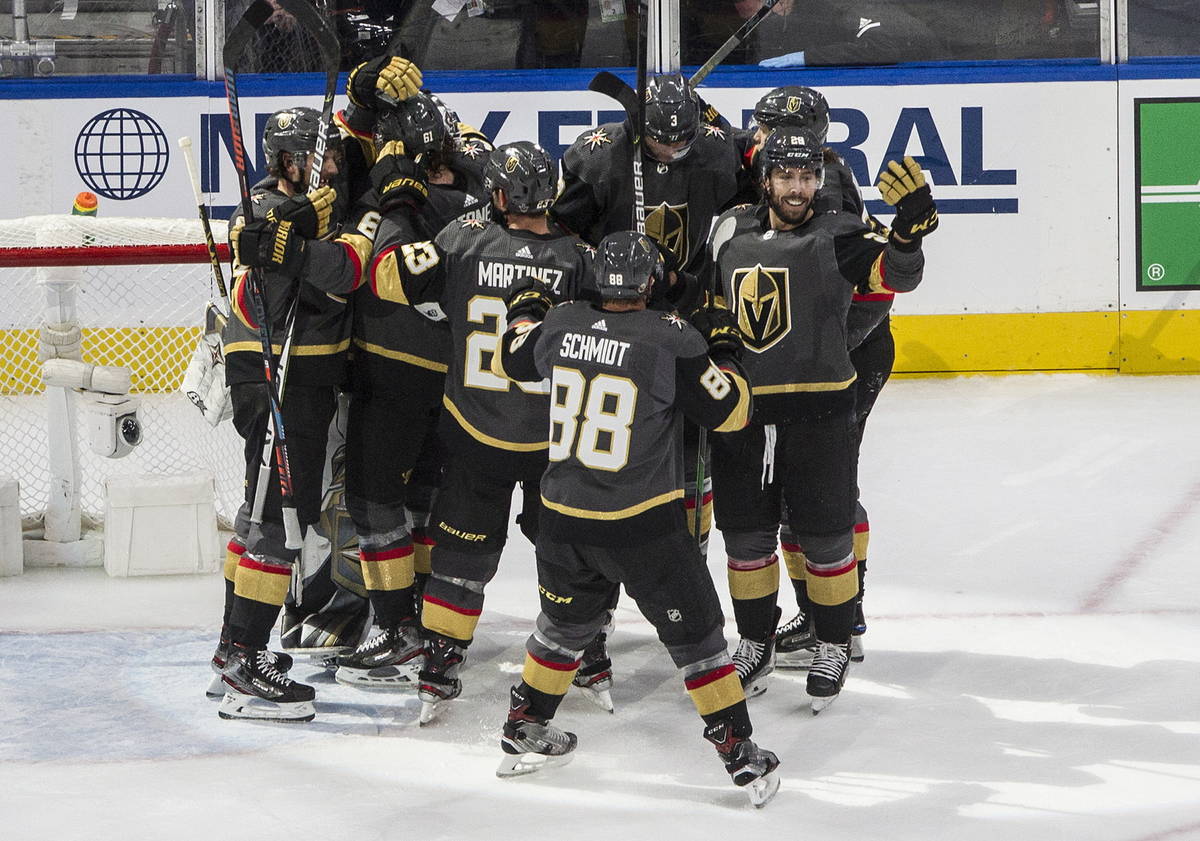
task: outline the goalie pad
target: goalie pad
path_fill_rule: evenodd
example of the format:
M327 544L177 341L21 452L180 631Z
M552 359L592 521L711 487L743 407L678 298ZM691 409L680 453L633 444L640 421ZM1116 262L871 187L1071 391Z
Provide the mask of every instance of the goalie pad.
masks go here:
M227 319L211 301L206 307L204 331L187 367L180 389L201 412L208 423L214 427L232 417L233 409L225 379L225 363L221 335Z

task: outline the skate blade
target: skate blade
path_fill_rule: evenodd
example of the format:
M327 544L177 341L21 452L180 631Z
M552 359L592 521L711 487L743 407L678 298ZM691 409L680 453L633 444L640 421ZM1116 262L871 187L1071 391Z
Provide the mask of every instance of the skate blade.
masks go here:
M832 705L839 695L835 695L823 697L813 696L809 696L812 698L811 705L812 714L815 716Z
M336 682L364 690L389 692L415 690L418 686L419 667L389 666L369 670L353 669L344 666L338 667L334 675Z
M756 808L762 809L778 792L781 781L776 771L772 771L748 784L745 788L751 804Z
M863 662L865 658L865 654L861 637L861 635L853 635L851 638L851 649L850 660L853 662Z
M419 715L418 722L419 726L423 726L435 720L440 713L441 701L434 701L422 700L422 706Z
M315 712L312 702L297 702L283 704L227 690L218 711L219 718L230 720L247 720L285 722L305 722L313 720Z
M302 655L320 659L329 658L349 654L354 651L354 646L340 645L305 647L293 647L281 644L281 650L294 657Z
M213 699L218 699L223 698L226 693L226 686L221 675L215 674L205 692L206 697Z
M590 701L601 709L611 714L614 713L615 709L610 690L606 688L602 689L594 687L577 687Z
M573 759L574 753L569 753L558 755L546 755L534 753L524 753L513 755L505 755L498 767L496 773L497 777L506 778L530 774L543 770L568 764Z

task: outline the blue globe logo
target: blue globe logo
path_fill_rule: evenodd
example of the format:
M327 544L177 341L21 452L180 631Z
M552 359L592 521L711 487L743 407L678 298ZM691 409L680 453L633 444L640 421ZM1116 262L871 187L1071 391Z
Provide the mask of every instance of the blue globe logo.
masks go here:
M169 146L164 131L154 119L139 111L126 108L114 108L96 115L85 124L78 135L75 147L75 160L78 173L89 188L100 196L116 200L129 200L143 196L156 187L166 173L169 160Z

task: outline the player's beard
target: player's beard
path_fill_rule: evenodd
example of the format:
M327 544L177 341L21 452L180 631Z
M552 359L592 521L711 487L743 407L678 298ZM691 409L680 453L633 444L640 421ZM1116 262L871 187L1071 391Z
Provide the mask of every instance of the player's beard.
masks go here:
M798 193L789 193L783 196L776 196L773 191L768 188L767 193L768 206L779 220L789 225L798 225L805 221L810 212L813 200ZM803 204L789 204L788 201L802 200Z

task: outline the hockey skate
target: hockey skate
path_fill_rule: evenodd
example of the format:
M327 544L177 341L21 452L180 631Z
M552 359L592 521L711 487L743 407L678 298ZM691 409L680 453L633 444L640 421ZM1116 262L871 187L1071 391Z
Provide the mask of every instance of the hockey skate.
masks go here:
M353 652L361 639L367 623L368 610L358 608L348 611L325 611L314 613L305 613L289 605L284 607L280 622L280 641L283 649L293 654L308 654L319 660L332 660L338 656Z
M811 665L816 646L816 638L812 626L811 618L802 611L776 630L776 666L781 669L808 669Z
M780 780L776 772L779 762L778 757L773 752L760 748L749 738L735 736L729 721L720 721L706 728L704 735L715 747L735 785L744 788L752 805L756 808L761 808L774 797L779 788Z
M416 688L422 661L423 646L414 627L403 625L394 625L380 628L351 654L339 656L336 661L338 667L334 678L340 683L365 689L385 690L400 690Z
M612 665L607 651L605 631L600 631L582 653L581 664L572 681L572 685L581 689L592 702L609 713L614 713L614 707L610 692L612 684Z
M850 659L851 642L841 644L818 641L816 653L807 678L807 694L812 698L811 711L815 716L828 707L836 700L846 680Z
M573 752L577 744L577 735L557 728L548 720L529 714L529 701L514 686L510 691L511 702L509 715L502 732L501 747L505 755L497 769L497 776L503 778L524 775L548 768L566 765L573 757Z
M206 691L206 697L213 698L223 698L226 688L223 677L230 651L231 645L229 638L221 637L210 662L210 667L214 674ZM286 673L292 668L293 658L287 654L268 650L268 655L274 659L274 666L280 671Z
M465 654L464 650L445 637L435 636L427 641L425 648L425 662L419 673L418 693L422 706L419 716L419 725L424 725L430 722L439 714L441 706L446 702L458 697L462 690L461 682L457 676Z
M732 658L736 670L747 698L755 697L765 692L767 687L766 678L774 671L775 663L776 632L774 628L778 621L780 610L776 608L771 632L764 640L757 640L746 637L741 638Z
M315 692L313 687L293 681L282 671L277 668L271 652L264 648L248 648L234 644L222 679L227 688L218 711L220 718L287 722L312 720L315 714L313 703Z

